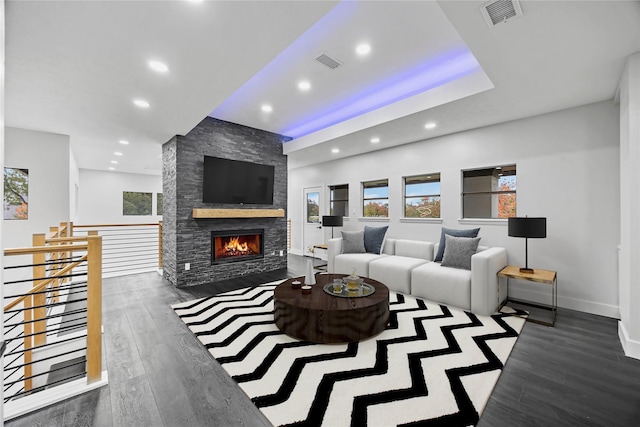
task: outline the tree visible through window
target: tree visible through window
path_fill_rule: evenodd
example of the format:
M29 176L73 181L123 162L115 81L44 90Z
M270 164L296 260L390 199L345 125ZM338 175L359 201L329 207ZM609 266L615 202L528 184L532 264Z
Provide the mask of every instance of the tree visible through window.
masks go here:
M516 165L507 165L473 170L463 171L463 218L506 218L516 216Z
M28 220L29 179L29 173L28 169L10 168L5 166L4 171L4 199L3 208L4 212L3 217L5 219Z
M363 217L388 217L389 196L388 195L388 179L372 181L362 183L363 187Z
M127 216L130 215L152 215L152 193L134 192L129 192L125 191L123 194L123 215Z
M440 173L428 174L408 177L404 177L405 218L440 218L440 205L441 201L440 194Z
M307 223L320 223L320 212L319 199L320 193L316 192L308 192L307 195L307 217L306 219Z

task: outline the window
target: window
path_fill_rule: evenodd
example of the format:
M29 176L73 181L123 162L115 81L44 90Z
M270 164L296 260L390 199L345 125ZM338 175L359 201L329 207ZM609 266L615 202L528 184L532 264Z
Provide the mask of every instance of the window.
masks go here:
M163 194L161 193L157 193L156 196L157 196L156 201L156 207L157 215L159 215L159 216L163 215Z
M362 183L363 189L363 217L388 217L388 179L372 181Z
M440 218L440 173L429 174L407 177L404 178L404 197L405 205L404 216L407 218Z
M129 192L125 191L123 194L123 216L134 215L152 215L152 193L136 192Z
M516 215L516 165L509 165L473 170L463 171L463 218L508 218Z
M348 216L349 211L348 206L348 184L342 185L330 186L330 215L339 216Z
M316 192L309 192L307 195L306 223L320 223L320 212L319 199L320 193Z

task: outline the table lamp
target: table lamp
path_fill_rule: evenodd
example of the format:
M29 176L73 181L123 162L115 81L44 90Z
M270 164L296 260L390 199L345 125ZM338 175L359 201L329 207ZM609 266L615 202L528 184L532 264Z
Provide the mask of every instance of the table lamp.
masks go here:
M508 235L511 237L518 237L525 238L525 267L520 268L520 272L532 274L535 273L533 269L528 268L528 238L546 238L546 218L542 217L512 217L508 219Z
M334 237L333 234L333 228L335 227L339 227L343 226L343 216L322 216L322 226L327 227L331 227L332 229L332 238Z

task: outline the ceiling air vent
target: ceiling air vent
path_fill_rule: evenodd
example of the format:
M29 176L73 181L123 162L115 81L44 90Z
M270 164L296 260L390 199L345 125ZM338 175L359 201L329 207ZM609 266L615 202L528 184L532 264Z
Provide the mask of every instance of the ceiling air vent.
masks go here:
M481 8L481 12L488 26L492 28L501 23L504 23L523 14L521 7L518 0L496 0L484 4Z
M331 69L335 69L341 65L341 63L334 59L323 53L314 59L317 61Z

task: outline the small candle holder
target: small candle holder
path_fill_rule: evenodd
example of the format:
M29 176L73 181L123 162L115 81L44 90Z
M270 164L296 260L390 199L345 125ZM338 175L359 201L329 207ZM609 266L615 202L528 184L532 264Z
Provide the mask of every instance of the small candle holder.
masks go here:
M300 289L302 284L299 280L296 280L291 283L292 290L293 289Z
M312 291L312 286L310 285L303 285L302 287L301 285L302 294L310 294Z

